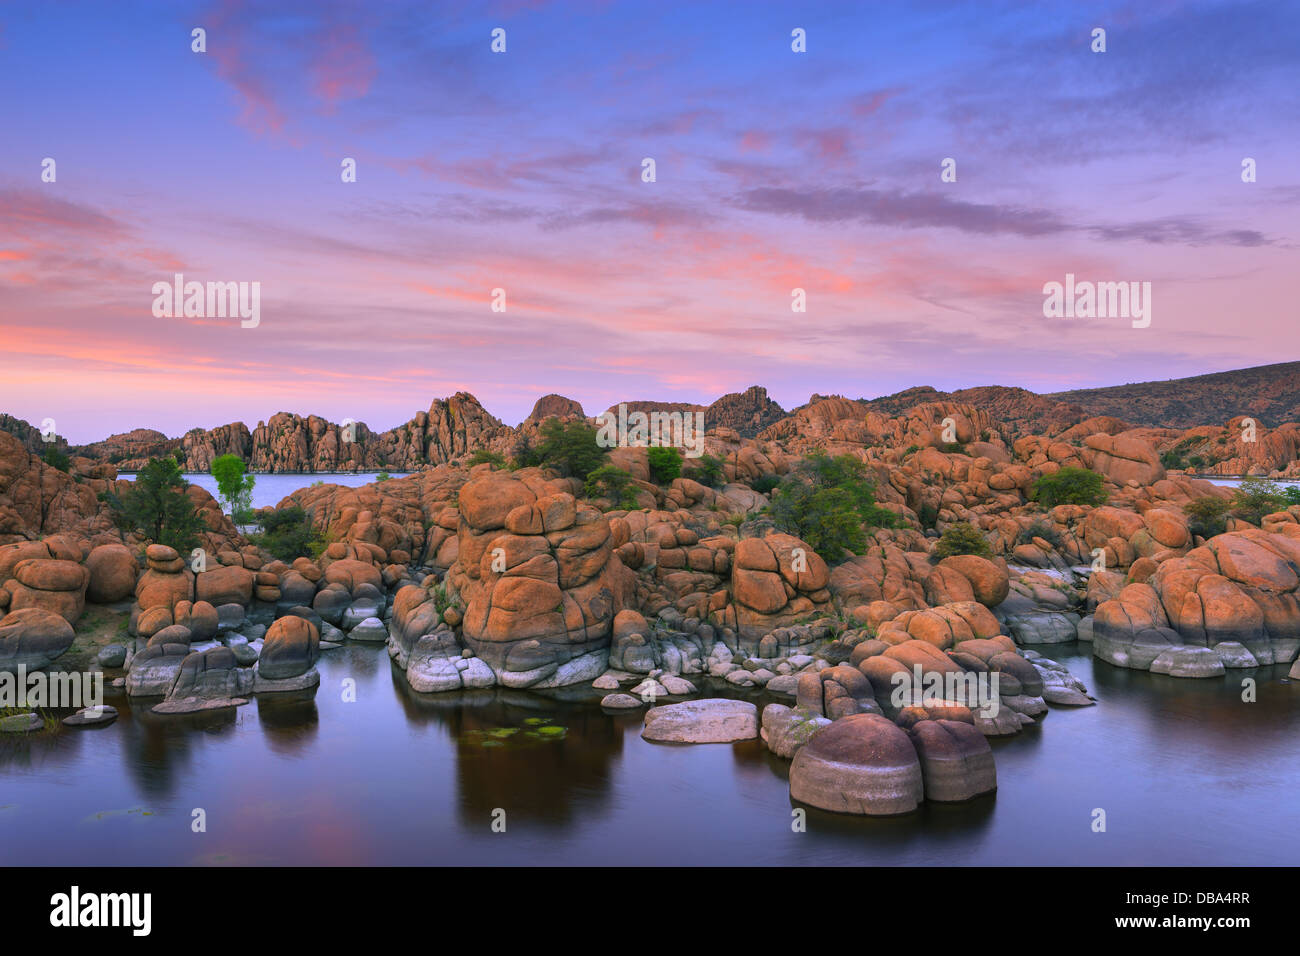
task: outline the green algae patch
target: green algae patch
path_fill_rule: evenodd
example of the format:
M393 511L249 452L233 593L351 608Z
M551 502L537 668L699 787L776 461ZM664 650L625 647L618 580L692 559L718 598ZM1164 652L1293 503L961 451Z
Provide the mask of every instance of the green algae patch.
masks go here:
M464 732L460 738L462 744L484 748L518 747L543 742L561 740L567 735L567 728L551 722L549 718L541 718L534 717L524 719L525 728L516 726L475 729Z

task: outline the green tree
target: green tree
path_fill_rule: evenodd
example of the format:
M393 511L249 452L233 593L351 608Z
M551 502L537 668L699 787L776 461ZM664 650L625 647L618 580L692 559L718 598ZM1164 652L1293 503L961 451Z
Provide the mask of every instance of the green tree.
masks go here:
M710 454L703 454L696 460L696 464L690 475L693 479L710 488L717 487L722 481L724 476L722 460Z
M168 545L185 554L198 545L198 535L207 530L206 524L185 491L189 484L182 475L179 464L173 456L151 459L139 473L129 489L119 496L111 490L101 493L100 499L107 504L116 524L123 530L142 534L153 542Z
M1030 498L1049 509L1061 504L1096 505L1104 504L1108 497L1101 474L1087 469L1064 467L1053 473L1040 476L1034 484Z
M1226 517L1230 507L1229 500L1211 495L1192 500L1182 508L1189 519L1188 526L1193 534L1207 539L1223 533L1226 529Z
M255 483L255 475L247 473L245 462L239 457L233 454L224 454L215 459L211 465L210 471L217 484L219 497L223 500L233 519L237 524L247 523L251 516L252 493Z
M60 471L67 473L70 468L70 458L55 446L51 444L46 449L42 459L46 464Z
M632 474L611 464L605 464L593 470L585 481L584 490L588 498L607 498L615 509L629 510L635 508L637 504Z
M647 449L649 471L651 480L657 485L667 485L680 476L682 469L682 455L676 447L664 446L662 447L651 447Z
M956 555L975 555L987 558L991 556L991 546L981 531L968 522L957 522L945 529L935 547L935 553L940 559Z
M1287 496L1273 482L1258 478L1244 478L1239 486L1234 490L1232 500L1232 511L1235 516L1255 524L1259 524L1264 515L1285 509L1288 504Z
M848 455L831 457L821 450L813 453L788 474L774 491L769 511L777 527L802 539L827 561L838 561L848 553L862 553L866 546L866 529L873 527L895 527L897 516L875 504L874 485L868 477L864 463Z
M597 444L598 429L582 421L576 421L566 424L552 417L543 424L540 431L542 439L535 450L537 463L554 468L566 477L575 477L583 481L605 462L608 452Z

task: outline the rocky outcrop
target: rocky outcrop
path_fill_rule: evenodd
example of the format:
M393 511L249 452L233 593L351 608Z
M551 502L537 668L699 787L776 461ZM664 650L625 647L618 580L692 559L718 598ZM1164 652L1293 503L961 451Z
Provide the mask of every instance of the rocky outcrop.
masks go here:
M203 651L190 653L183 658L178 673L163 702L152 707L155 713L178 714L240 705L247 702L244 698L252 689L254 682L254 669L240 668L232 650L225 647L214 647Z
M766 389L760 386L751 386L743 392L724 395L706 408L704 421L706 429L724 428L731 429L741 437L752 438L771 425L784 418L786 414L779 404L769 398Z
M254 691L258 693L303 689L316 686L319 682L319 675L314 665L320 654L320 641L318 628L310 620L294 615L278 618L266 632L255 670Z
M554 393L539 398L525 422L540 423L549 418L570 419L585 419L585 413L581 404L577 401Z
M448 574L448 583L465 608L461 634L466 645L491 667L500 682L509 687L555 686L592 680L606 668L613 616L631 600L633 579L614 551L628 539L627 525L575 500L567 480L546 478L534 468L512 473L487 473L466 483L459 492L458 558Z
M1291 662L1300 650L1300 523L1295 515L1285 515L1286 519L1271 523L1271 530L1252 529L1221 534L1183 556L1164 559L1147 581L1125 585L1116 597L1098 604L1092 626L1095 656L1116 665L1184 676L1209 676L1222 673L1225 666L1249 666Z
M736 542L732 567L731 584L736 627L742 639L755 642L768 632L829 607L831 596L829 589L830 574L826 562L806 543L790 535L775 533L762 538L747 538Z
M1089 466L1117 484L1135 481L1139 484L1149 485L1165 477L1165 472L1153 444L1127 434L1111 435L1101 433L1092 435L1084 439L1085 445L1094 452L1087 460Z

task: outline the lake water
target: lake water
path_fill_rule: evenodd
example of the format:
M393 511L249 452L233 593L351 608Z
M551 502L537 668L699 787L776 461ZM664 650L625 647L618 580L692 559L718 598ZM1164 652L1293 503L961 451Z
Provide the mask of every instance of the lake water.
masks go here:
M316 474L275 473L271 474L256 474L252 497L252 508L259 508L277 505L292 492L309 486L318 481L328 484L336 484L348 487L357 487L372 483L377 479L377 473L320 473ZM194 484L199 485L217 498L217 484L211 475L206 473L185 473L184 478ZM408 473L392 472L389 477L395 478L406 477ZM123 479L132 480L136 477L134 473L119 475Z
M1259 681L1258 703L1240 701L1242 671L1224 679L1189 680L1120 669L1092 660L1086 645L1057 645L1048 654L1068 664L1101 701L1095 708L1053 708L1040 725L1009 739L994 740L999 792L966 805L930 806L904 818L864 819L808 810L807 832L792 833L787 762L774 757L757 740L733 745L664 745L641 740L641 714L606 715L591 698L566 702L530 693L494 691L422 696L411 692L382 647L351 644L323 653L319 693L307 702L262 697L239 709L188 717L160 717L109 696L122 713L114 725L0 742L0 861L6 864L752 864L901 865L998 864L1295 864L1300 858L1300 764L1295 758L1300 721L1300 682L1283 682L1284 666L1248 672ZM1107 833L1091 832L1093 808L1107 811ZM191 832L193 809L206 810L207 833ZM340 687L348 676L356 680L356 702L344 702ZM506 833L492 832L493 812L505 810Z
M1230 478L1216 477L1210 477L1206 479L1215 485L1234 488L1239 487L1243 480L1239 477ZM1285 479L1273 481L1279 492L1291 485L1296 485L1300 486L1300 479Z

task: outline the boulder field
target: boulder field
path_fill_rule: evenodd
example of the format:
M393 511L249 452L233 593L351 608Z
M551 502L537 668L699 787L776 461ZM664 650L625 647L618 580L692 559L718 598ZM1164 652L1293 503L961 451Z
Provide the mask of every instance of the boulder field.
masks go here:
M123 643L104 648L98 659L132 696L166 714L240 705L256 694L315 692L318 659L344 641L384 645L397 671L419 694L500 688L589 693L611 711L646 708L643 737L663 743L731 743L756 739L789 764L793 800L829 811L876 815L910 812L922 802L969 800L997 789L990 738L1036 727L1050 706L1091 706L1086 687L1039 650L1081 640L1105 663L1186 678L1296 661L1300 651L1300 506L1265 515L1257 526L1229 516L1221 533L1205 537L1187 509L1200 498L1229 499L1231 491L1168 468L1162 454L1181 433L1065 414L1042 435L999 418L988 405L940 399L894 409L829 396L780 417L755 393L733 409L749 434L717 422L704 441L720 472L707 476L688 458L679 477L655 483L645 447L614 448L609 460L629 474L635 508L586 497L581 482L535 466L513 470L464 462L475 448L503 449L521 434L536 437L547 414L581 418L577 403L550 395L517 431L481 416L470 395L433 409L408 433L395 432L366 446L420 471L356 488L325 484L302 488L280 503L305 509L328 537L320 556L280 560L243 538L205 494L188 492L206 518L202 560L114 530L94 496L117 479L110 466L77 458L68 474L52 468L0 431L0 669L51 666L72 646L87 605L119 607L128 615ZM830 563L766 514L772 488L813 449L856 457L875 481L877 503L898 517L897 528L870 530L862 552ZM1103 478L1105 504L1045 507L1030 500L1036 479L1066 467L1089 469ZM303 432L317 465L336 468L345 454L325 425L293 418L274 435L251 432L268 468L292 463L278 435ZM937 553L937 538L957 522L973 525L990 545L987 556ZM187 453L206 461L244 438L188 435ZM1267 446L1277 472L1291 468L1286 434ZM907 698L899 688L919 678L935 680L934 692ZM777 699L761 709L743 697L761 692ZM420 468L425 445L446 461Z

